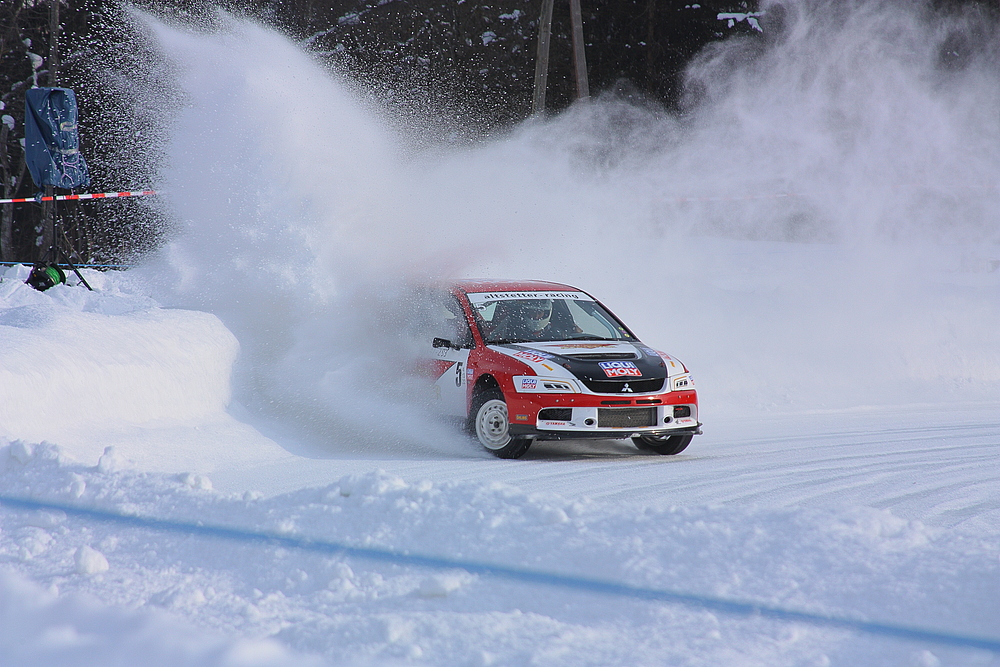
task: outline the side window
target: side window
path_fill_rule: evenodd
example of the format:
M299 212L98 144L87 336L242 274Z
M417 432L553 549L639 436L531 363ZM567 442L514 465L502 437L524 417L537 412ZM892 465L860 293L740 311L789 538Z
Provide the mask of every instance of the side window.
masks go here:
M462 347L471 347L473 338L463 310L457 299L452 294L444 294L435 309L434 326L434 337L445 338Z
M491 324L496 316L498 301L490 301L481 304L477 307L474 307L474 310L481 321L486 324Z

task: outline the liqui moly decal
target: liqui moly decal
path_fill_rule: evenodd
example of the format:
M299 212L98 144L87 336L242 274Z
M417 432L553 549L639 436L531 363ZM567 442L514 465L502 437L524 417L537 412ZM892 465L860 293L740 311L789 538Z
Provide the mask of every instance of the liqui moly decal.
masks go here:
M623 377L641 377L642 373L633 362L627 361L608 361L606 362L600 362L599 365L604 371L607 376L612 378Z
M537 378L531 377L521 377L520 380L520 391L533 391L537 389Z

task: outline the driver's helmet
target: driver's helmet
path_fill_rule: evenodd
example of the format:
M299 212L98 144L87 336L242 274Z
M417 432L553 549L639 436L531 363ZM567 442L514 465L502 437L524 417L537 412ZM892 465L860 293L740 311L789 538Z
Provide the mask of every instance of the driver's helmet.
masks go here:
M528 331L533 332L540 332L548 326L551 320L553 303L551 299L539 299L537 300L527 300L524 302L523 311Z

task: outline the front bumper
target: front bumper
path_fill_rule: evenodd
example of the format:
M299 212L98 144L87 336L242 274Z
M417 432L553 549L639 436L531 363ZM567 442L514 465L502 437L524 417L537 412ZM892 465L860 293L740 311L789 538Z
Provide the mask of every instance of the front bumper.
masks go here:
M590 431L574 431L540 430L534 427L511 424L510 429L511 435L521 437L530 437L538 441L552 440L607 439L624 439L640 435L664 436L687 435L702 435L701 422L695 426L666 429L629 429L625 428L604 430L598 429Z
M528 436L541 440L590 438L619 439L637 435L683 435L700 433L696 391L688 390L651 394L620 395L588 394L534 395L520 394L509 397L508 409L511 435Z

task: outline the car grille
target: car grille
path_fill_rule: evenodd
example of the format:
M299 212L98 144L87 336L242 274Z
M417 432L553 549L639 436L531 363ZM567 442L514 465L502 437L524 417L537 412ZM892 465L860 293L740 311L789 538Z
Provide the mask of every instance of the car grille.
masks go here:
M557 421L564 421L568 422L572 420L572 408L547 408L540 411L538 415L538 420Z
M633 428L654 426L657 422L656 407L649 408L598 408L598 428Z
M664 387L665 379L638 379L629 381L613 380L582 380L588 389L596 393L609 394L634 393L646 393L660 391ZM625 385L628 385L628 391L625 391Z
M587 353L562 355L576 360L630 360L639 358L636 353L628 352L620 353Z

